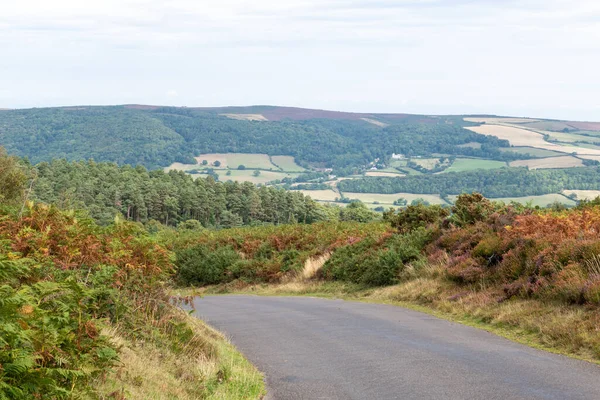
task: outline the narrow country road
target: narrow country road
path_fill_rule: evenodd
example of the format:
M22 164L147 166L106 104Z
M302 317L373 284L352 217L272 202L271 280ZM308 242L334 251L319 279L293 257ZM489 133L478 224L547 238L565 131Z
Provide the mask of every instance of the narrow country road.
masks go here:
M267 376L268 399L282 400L293 399L487 399L600 399L600 366L533 349L476 329L436 318L429 315L394 306L300 297L215 296L195 299L196 315L226 334L239 349Z

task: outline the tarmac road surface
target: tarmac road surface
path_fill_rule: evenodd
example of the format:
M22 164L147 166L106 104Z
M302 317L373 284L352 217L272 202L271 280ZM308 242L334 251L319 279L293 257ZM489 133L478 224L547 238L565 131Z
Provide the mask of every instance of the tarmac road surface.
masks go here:
M483 331L396 306L302 297L235 296L209 296L195 299L196 315L226 334L244 355L265 374L269 400L308 399L378 399L503 399L600 399L600 366L530 348Z

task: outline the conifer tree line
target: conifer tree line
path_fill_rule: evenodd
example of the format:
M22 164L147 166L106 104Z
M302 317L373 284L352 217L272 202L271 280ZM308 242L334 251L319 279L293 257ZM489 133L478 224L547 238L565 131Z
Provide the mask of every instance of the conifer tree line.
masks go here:
M30 167L34 179L30 199L69 208L88 210L92 217L103 224L111 223L119 213L128 220L146 223L156 221L168 225L175 226L184 221L195 220L205 227L229 227L258 224L310 223L327 218L325 208L301 193L270 187L257 187L251 183L219 182L210 177L195 179L181 171L164 172L160 170L148 171L145 167L119 166L113 163L97 163L93 161L71 162L63 160L55 160Z

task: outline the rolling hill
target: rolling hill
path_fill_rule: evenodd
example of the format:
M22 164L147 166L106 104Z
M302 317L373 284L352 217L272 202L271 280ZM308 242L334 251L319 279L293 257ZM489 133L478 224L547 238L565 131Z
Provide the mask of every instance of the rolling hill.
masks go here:
M13 154L28 158L33 164L54 159L107 161L119 164L142 165L150 169L181 169L195 176L209 174L220 180L247 181L323 194L323 201L344 203L344 192L398 194L456 195L468 188L503 197L536 196L568 190L600 190L600 185L593 177L600 159L600 123L492 116L434 116L403 114L358 113L271 106L196 108L141 105L118 106L83 106L10 110L0 110L0 144ZM511 177L519 177L519 181L499 187ZM373 199L372 206L378 206L380 202ZM565 197L565 203L573 202Z

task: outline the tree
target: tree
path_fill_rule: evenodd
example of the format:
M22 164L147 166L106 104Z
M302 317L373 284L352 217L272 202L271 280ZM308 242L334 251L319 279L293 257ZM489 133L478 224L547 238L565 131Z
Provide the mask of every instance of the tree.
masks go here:
M201 164L205 166L208 165L208 161L206 160L202 160L202 163Z
M218 167L222 166L221 165L221 162L218 160L217 160L213 162L213 166Z
M8 156L4 148L0 147L0 202L14 203L22 200L24 193L24 189L27 178L23 168L19 165L17 157Z
M246 166L242 164L241 164L236 168L239 170L245 170L246 168Z
M340 221L346 221L369 222L376 218L376 214L367 208L365 204L361 202L356 201L350 203L344 208L340 209Z
M261 175L261 171L259 170L255 170L252 175L255 177L257 177Z

